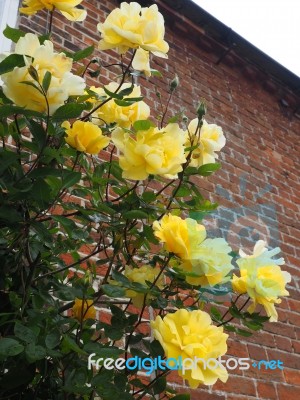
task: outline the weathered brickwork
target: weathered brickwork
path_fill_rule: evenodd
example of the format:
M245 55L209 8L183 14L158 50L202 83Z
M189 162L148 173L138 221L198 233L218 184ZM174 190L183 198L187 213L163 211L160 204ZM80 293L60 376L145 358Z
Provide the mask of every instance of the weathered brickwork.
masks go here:
M249 62L233 52L217 63L223 51L222 45L206 36L204 27L196 26L179 13L165 6L163 0L157 2L167 21L166 38L170 45L169 60L154 58L152 66L163 73L164 79L152 78L148 81L143 80L145 100L153 111L153 117L160 112L156 91L160 92L163 99L167 98L167 81L173 78L175 73L179 76L180 86L171 102L168 117L185 108L188 118L194 118L193 112L200 98L205 98L208 105L207 120L222 126L228 143L220 155L222 169L209 178L198 179L197 183L203 190L203 194L220 204L221 208L206 221L210 235L223 235L235 249L242 247L249 249L257 239L266 239L271 246L280 246L286 260L285 270L291 273L292 281L289 287L290 296L278 306L279 322L266 325L266 330L247 338L231 336L228 354L237 357L250 357L253 361L279 359L284 362L284 370L259 371L251 368L247 371L234 371L226 384L218 383L212 388L200 388L191 394L192 400L300 399L300 225L299 221L300 203L300 181L298 172L300 167L300 121L293 113L292 107L287 108L280 104L280 99L284 99L290 104L300 105L300 99L294 91L280 82L280 75L276 80L269 76L268 69L261 71ZM54 36L57 46L72 51L99 42L99 35L96 26L119 2L111 0L89 0L82 3L89 13L85 22L72 24L61 16L54 16ZM29 18L20 17L20 27L30 31L45 32L47 13ZM97 80L88 82L100 86L115 78L116 68L104 69ZM95 51L95 57L99 57L104 64L109 64L115 60L115 52L104 54ZM174 383L178 388L184 384L174 373ZM300 78L298 84L299 97Z

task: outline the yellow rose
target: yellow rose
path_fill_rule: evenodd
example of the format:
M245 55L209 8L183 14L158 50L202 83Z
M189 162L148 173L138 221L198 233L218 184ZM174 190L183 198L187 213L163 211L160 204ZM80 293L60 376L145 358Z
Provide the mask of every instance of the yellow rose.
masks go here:
M166 57L169 48L168 44L164 41L165 28L164 27L164 20L162 15L155 4L149 7L141 7L138 3L134 2L129 3L123 2L119 8L115 9L109 14L104 23L98 24L98 29L102 35L102 39L99 44L99 50L116 49L120 54L124 54L130 47L136 49L141 48L161 57Z
M154 268L149 265L144 265L138 268L133 268L129 266L125 267L124 275L127 277L130 282L134 282L139 283L146 286L146 281L153 283L159 274L161 270L157 267ZM126 290L126 296L132 299L133 304L137 307L141 308L143 306L144 300L145 295L134 290ZM161 275L155 284L157 286L162 289L163 283L163 276ZM147 295L148 300L152 296Z
M123 177L128 179L137 180L145 180L150 174L163 176L170 179L177 178L177 173L182 171L182 165L186 160L184 153L184 132L179 128L178 124L170 124L161 130L152 127L145 131L138 131L134 136L120 128L115 129L112 134L112 140L116 147L120 150L121 154L119 159L119 163L123 171Z
M67 136L65 140L72 147L79 151L84 152L91 154L97 154L104 148L109 144L110 139L102 134L101 128L90 122L84 122L79 120L75 122L71 128L69 121L63 122L62 127L66 129Z
M57 8L68 20L73 21L82 21L86 18L87 12L84 10L75 7L80 4L83 0L23 0L23 5L24 7L20 8L20 12L28 15L32 15L43 9L46 9L52 11Z
M96 310L94 306L93 305L93 300L84 300L76 298L75 303L72 309L73 315L73 317L77 319L79 321L83 321L89 319L95 319L96 317Z
M224 147L226 140L223 133L222 128L214 124L209 124L203 119L203 124L200 130L201 131L197 130L198 120L197 118L190 122L188 128L189 134L187 134L187 138L186 147L198 146L192 152L190 166L195 167L199 167L202 165L210 163L214 163L218 156L215 152L220 150Z
M179 375L188 381L190 387L194 389L201 384L212 385L219 379L223 382L227 382L228 374L225 368L217 359L225 354L227 350L227 346L226 342L228 335L223 332L223 328L214 326L209 315L205 312L199 310L189 311L181 309L172 314L167 314L163 319L158 315L155 320L150 322L155 338L159 341L163 348L167 358L173 358L177 360L182 357L182 365L186 367L178 370ZM192 366L188 359L194 361Z
M221 238L216 238L212 239L205 239L197 248L191 249L189 260L184 260L180 265L184 272L188 272L193 274L193 276L186 275L186 280L190 285L215 286L213 285L224 283L230 280L229 272L233 269L233 265L231 263L232 258L229 254L232 250L225 240Z
M84 93L85 83L83 78L74 75L70 72L72 67L72 60L62 53L55 53L53 47L53 43L47 40L41 45L37 36L28 32L24 37L20 38L15 47L15 53L24 55L27 66L21 67L15 67L13 71L6 73L1 76L3 83L3 90L6 96L10 99L17 105L36 111L43 112L47 112L47 103L43 94L38 90L31 86L21 83L25 81L38 85L29 73L27 69L31 66L36 69L40 84L42 81L47 71L52 74L49 88L47 92L47 98L50 114L54 113L56 109L63 105L70 95L81 95Z
M279 265L284 263L284 259L273 259L272 256L278 254L281 249L278 248L268 251L263 241L259 241L254 248L253 255L247 255L242 251L240 251L241 258L237 261L240 271L240 277L233 275L232 284L233 288L237 293L242 294L247 293L251 299L252 303L247 311L251 313L255 311L257 304L263 305L267 314L270 318L270 322L278 321L278 315L275 308L275 304L282 303L278 296L288 296L289 292L285 288L286 284L291 281L291 276L287 271L282 271Z
M130 128L133 123L138 120L144 120L148 118L150 114L150 107L143 101L136 102L131 105L126 107L117 105L113 99L111 99L97 110L97 111L93 113L93 122L99 125L116 123L119 127ZM108 97L103 88L97 88L93 86L89 89L96 93L102 100L98 102L93 101L94 107L96 106ZM133 90L126 98L134 98L141 97L141 88L135 84ZM112 82L105 87L111 92L115 92L119 86L116 82ZM124 83L121 87L119 91L129 88L132 85L128 83Z
M183 260L190 260L192 250L197 248L203 241L206 237L206 231L204 226L197 223L195 220L188 218L184 220L177 216L170 214L164 215L161 221L155 221L153 224L154 234L159 240L165 244L166 250L175 254Z

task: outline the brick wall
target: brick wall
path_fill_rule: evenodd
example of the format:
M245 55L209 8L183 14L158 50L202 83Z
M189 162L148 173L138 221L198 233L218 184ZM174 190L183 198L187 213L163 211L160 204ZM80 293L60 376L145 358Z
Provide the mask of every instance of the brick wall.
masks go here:
M218 383L212 388L201 387L190 395L192 399L213 400L272 399L287 400L300 398L300 277L299 264L300 250L299 199L300 195L299 162L300 146L299 142L300 120L278 102L282 97L292 104L300 104L297 94L277 79L270 77L267 68L263 73L237 54L231 53L216 65L222 51L222 46L207 36L201 26L197 26L166 6L162 0L159 7L168 22L166 38L170 45L169 60L155 58L152 65L163 73L165 80L172 79L176 72L182 84L171 102L169 116L185 107L187 116L193 117L193 111L200 98L205 98L208 105L207 121L222 126L228 143L220 155L223 168L211 177L199 179L197 183L212 201L218 201L221 207L206 223L210 235L223 235L235 249L242 247L250 249L257 239L266 239L271 246L280 246L286 260L285 270L291 273L292 281L288 289L291 295L278 306L279 322L266 324L265 331L256 333L253 337L246 338L231 336L228 354L237 357L249 357L253 360L270 359L279 359L284 362L284 370L259 371L252 367L247 371L234 371L226 384ZM75 50L86 45L97 44L99 36L96 26L119 2L111 0L89 0L82 3L88 11L86 22L73 24L57 14L54 18L54 37L59 47ZM158 89L164 98L168 86L160 79L151 77L150 81L144 81L146 100L155 114L159 112L159 105L155 93ZM46 12L30 18L21 17L20 22L22 29L45 32ZM96 84L100 86L115 78L113 71L104 70ZM114 59L114 53L101 54L96 51L95 55L108 63ZM174 385L181 387L184 383L177 377L174 381Z

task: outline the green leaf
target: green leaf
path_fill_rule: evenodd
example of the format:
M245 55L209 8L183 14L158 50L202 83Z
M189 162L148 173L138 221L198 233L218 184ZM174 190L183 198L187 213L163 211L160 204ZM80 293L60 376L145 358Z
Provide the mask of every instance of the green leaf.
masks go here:
M120 282L125 285L130 285L130 282L128 278L124 275L114 270L112 272L112 278L118 282Z
M4 172L7 168L14 164L15 162L19 160L20 156L18 154L8 150L4 150L0 151L0 173Z
M118 94L122 96L123 98L123 96L127 96L132 93L134 89L134 85L132 84L130 87L122 89Z
M34 343L30 343L30 344L26 346L25 352L27 360L31 363L36 362L34 361L40 360L46 357L46 350L42 346L33 344Z
M60 341L60 335L59 331L55 330L46 335L45 342L47 348L49 349L53 349L59 345Z
M110 207L106 204L104 203L100 203L102 204L97 205L97 211L106 213L110 215L111 215L115 214L115 210Z
M1 339L0 340L0 357L5 357L14 356L19 354L24 350L24 346L17 341L13 339L9 338L3 338Z
M210 310L210 312L212 315L217 321L220 321L222 317L222 314L221 313L216 307L212 306Z
M55 221L61 224L62 226L69 236L70 237L72 237L72 232L76 230L77 228L77 227L74 221L66 217L57 215L53 215L52 218Z
M20 213L12 207L3 205L5 206L0 207L0 221L6 221L10 224L9 225L20 222L22 221L22 217Z
M151 129L149 128L156 126L149 120L139 120L134 122L133 127L136 131L142 130L146 130Z
M155 340L150 343L149 342L149 347L150 353L152 357L157 357L159 356L163 357L165 354L164 350L162 346L158 340Z
M0 118L6 118L12 115L20 114L23 115L31 117L35 117L33 116L40 118L45 119L46 116L43 114L36 111L26 109L18 106L8 105L1 105L0 110Z
M78 118L81 114L86 108L86 104L68 103L58 108L52 116L53 120L63 120L67 119Z
M237 330L235 330L237 334L242 335L240 336L248 337L252 336L252 332L248 331L238 328L235 329Z
M243 318L243 316L241 312L239 310L235 305L232 305L229 309L230 314L234 317L240 319L238 318Z
M208 176L210 175L219 169L220 169L221 165L222 164L216 163L208 163L210 164L205 164L199 167L198 170L198 174L202 176Z
M110 91L104 86L103 88L105 93L110 97L114 99L117 99L122 100L123 96L118 93L115 93Z
M262 328L262 324L258 322L243 320L243 324L248 328L252 330L257 331L261 329Z
M160 377L155 383L152 387L153 389L153 393L156 394L162 393L166 388L166 383L167 385L166 378L167 377Z
M51 187L42 179L37 179L35 183L33 185L31 191L31 197L38 203L40 207L45 207L51 200Z
M150 69L151 73L151 75L152 75L156 77L163 77L162 73L159 71L155 69Z
M13 28L8 25L6 25L6 27L3 32L3 35L7 38L11 40L15 43L18 42L18 41L20 38L25 36L25 32L22 31L18 29Z
M37 336L35 332L34 331L18 322L16 322L14 329L15 336L27 343L34 343L36 340Z
M119 356L124 353L124 350L117 348L119 347L111 346L105 346L99 343L88 342L84 347L84 351L90 354L95 353L97 355L93 358L99 358L101 357L105 359L106 358L111 358L115 359Z
M80 348L77 344L70 336L66 335L65 334L63 338L62 349L64 353L68 353L69 351L73 351L79 354L85 355L86 353L85 351Z
M11 71L16 67L24 67L25 65L24 56L19 54L12 54L8 56L1 62L0 63L0 75L4 74Z
M113 285L105 284L100 287L102 288L104 293L109 296L112 297L124 297L125 295L125 289L121 287L120 287Z
M62 185L63 188L68 188L75 185L81 178L81 172L71 171L64 170L63 172Z
M205 216L207 216L208 212L200 211L191 211L189 214L189 218L191 218L199 222L202 221Z
M44 146L46 142L46 139L47 135L42 125L34 120L30 119L29 122L29 127L34 139L37 143L39 147L39 149L42 149Z
M190 395L188 394L180 394L178 395L174 396L176 397L172 397L172 400L190 400Z
M114 102L119 106L124 107L128 107L135 103L136 103L136 101L128 100L122 99L124 100L114 99Z
M140 210L130 210L132 211L128 211L123 214L123 218L130 220L137 219L146 219L150 216L145 212Z
M176 197L184 197L191 196L191 190L187 187L181 186L176 193ZM173 194L174 194L176 189L174 189Z
M52 76L50 72L48 71L46 71L46 72L43 79L42 84L43 90L44 88L44 90L46 94L48 90L50 85Z
M78 61L85 58L89 56L93 53L94 49L94 47L93 45L81 50L80 50L72 54L72 53L67 52L66 55L71 58L74 60L72 61Z

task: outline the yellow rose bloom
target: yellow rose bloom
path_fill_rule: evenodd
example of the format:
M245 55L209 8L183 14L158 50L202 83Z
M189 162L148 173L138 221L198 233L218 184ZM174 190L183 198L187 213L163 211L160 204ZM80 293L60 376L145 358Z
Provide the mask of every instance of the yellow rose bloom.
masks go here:
M127 277L130 282L134 282L146 285L146 281L153 283L154 281L160 273L160 269L157 267L154 268L149 265L144 265L138 268L133 268L129 266L125 267L124 275ZM126 296L132 299L133 304L137 307L141 308L143 306L145 294L137 292L133 290L126 290ZM162 289L163 283L163 276L161 275L157 281L155 285ZM146 296L150 299L149 295Z
M134 136L120 128L115 129L112 134L112 141L121 153L119 160L119 164L123 171L123 177L128 179L137 180L145 180L150 174L163 176L170 179L177 178L178 172L182 171L182 165L186 160L184 153L184 131L179 128L178 124L169 124L162 130L152 127L145 131L138 131Z
M242 251L239 252L243 257L236 261L240 269L240 277L233 275L232 284L233 288L237 293L242 294L247 293L251 299L252 303L247 311L253 314L258 304L262 305L270 318L270 322L278 321L278 315L275 308L275 304L282 303L278 296L288 296L289 294L285 287L291 280L291 275L287 272L282 270L278 264L283 265L284 259L275 259L271 258L281 250L278 248L268 251L263 241L259 241L256 245L252 255L247 255Z
M57 8L68 20L73 21L82 21L86 18L87 12L84 10L75 7L83 1L81 0L23 0L23 7L19 9L20 12L28 15L32 15L43 9L46 9L52 11Z
M198 146L192 152L192 158L191 156L190 166L195 167L199 167L202 165L210 163L214 163L218 156L215 152L220 150L225 146L226 140L221 127L214 124L209 124L203 119L203 124L200 130L201 131L197 130L198 120L197 118L190 122L188 129L190 136L187 133L187 138L186 147Z
M91 154L97 154L104 148L108 146L110 139L102 134L102 130L97 126L90 122L84 122L79 120L75 121L72 127L68 121L63 122L61 126L66 129L67 136L65 140L72 147L79 151L84 152Z
M173 358L177 360L182 357L182 364L186 367L178 370L178 375L187 380L190 387L193 389L197 388L200 384L213 385L219 378L222 382L226 382L228 378L228 374L225 368L217 359L225 354L227 350L227 345L226 341L229 336L223 332L223 328L214 326L209 315L205 312L199 310L189 311L181 309L172 314L167 314L163 319L159 316L150 323L155 338L159 341L163 348L167 358ZM192 359L194 362L192 367L189 363L185 365L185 360ZM213 364L211 359L217 360Z
M164 40L165 29L164 26L164 20L162 15L155 4L149 7L141 7L138 3L134 2L129 3L123 2L119 8L115 9L111 12L103 23L98 24L98 29L102 35L102 39L99 44L99 50L116 49L121 54L123 54L130 48L136 49L141 48L154 54L161 57L165 57L169 49L168 45Z
M6 73L1 76L3 83L3 90L6 96L17 105L32 110L42 112L47 112L47 103L43 94L32 86L27 85L21 82L28 82L38 85L29 73L27 69L31 66L36 69L40 84L41 84L47 71L51 73L51 78L50 85L47 91L47 98L50 114L54 113L56 109L63 105L70 95L80 95L84 94L85 82L83 78L74 75L70 72L72 67L72 59L67 57L64 53L55 53L53 47L53 43L47 40L41 45L37 36L31 33L27 33L24 37L20 38L15 47L15 53L26 56L25 61L27 65L23 67L15 67L13 71Z
M96 317L96 310L94 306L93 305L93 300L84 300L76 298L75 303L72 309L73 317L77 319L79 321L83 321L89 319L95 319Z
M154 221L153 226L154 234L159 240L165 244L166 250L175 254L183 260L187 260L191 259L191 254L192 250L197 248L203 242L206 237L206 231L204 226L199 224L195 220L188 218L185 220L177 216L170 214L167 215L164 215L161 221Z
M129 106L120 106L115 103L114 99L112 99L106 103L93 113L93 122L99 125L116 123L119 127L126 128L130 128L135 121L140 120L144 120L148 118L150 114L150 107L143 101L138 101ZM108 97L103 88L97 88L93 86L89 89L94 92L102 99L99 102L92 100L95 106L100 103ZM134 98L141 97L141 88L135 84L133 90L126 98ZM105 87L111 92L115 92L120 84L112 82ZM128 83L124 83L121 87L119 92L132 86Z

